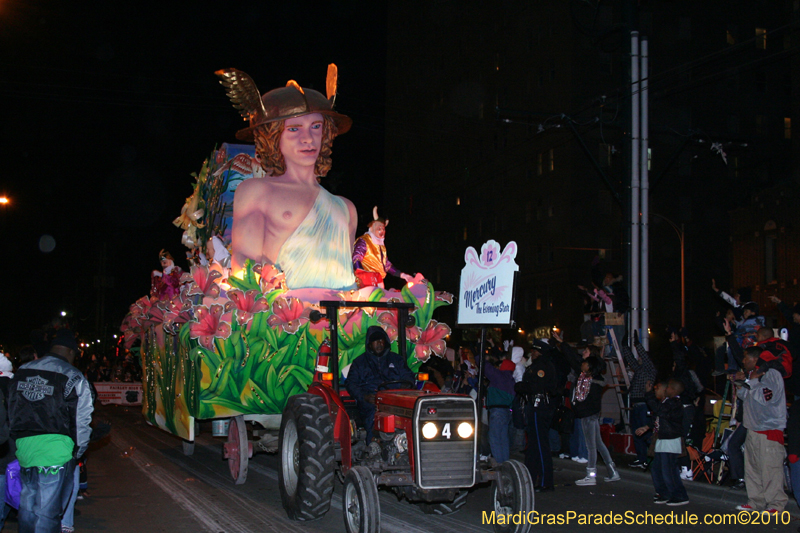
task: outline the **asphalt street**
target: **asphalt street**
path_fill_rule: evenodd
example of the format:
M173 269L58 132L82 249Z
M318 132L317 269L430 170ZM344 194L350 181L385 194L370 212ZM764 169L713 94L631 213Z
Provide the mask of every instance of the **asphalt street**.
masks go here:
M323 518L313 522L296 522L288 519L282 507L277 483L278 455L257 454L251 459L246 484L235 486L221 454L223 439L211 437L211 422L202 422L193 455L185 455L180 440L145 423L138 408L103 406L96 411L96 417L111 421L112 434L90 448L88 460L89 487L87 496L76 504L75 531L111 531L121 533L159 532L179 533L190 532L232 533L257 532L296 533L327 532L344 532L341 505L342 486L338 481L330 512ZM585 527L597 531L633 531L646 527L678 532L729 531L733 529L768 531L795 531L800 525L800 514L793 498L778 524L757 524L761 519L739 515L734 506L745 501L745 493L696 481L686 482L691 502L681 508L653 504L653 490L648 473L621 466L622 481L587 487L574 486L574 481L583 476L583 466L568 460L556 459L556 491L536 494L533 531L574 531ZM473 489L464 508L450 516L426 516L414 505L398 500L393 493L381 489L382 531L392 533L467 533L491 531L491 493L487 484ZM17 531L17 524L12 514L3 531ZM633 458L617 457L618 465L626 464ZM704 524L705 521L727 521L727 525ZM605 473L601 464L598 473ZM692 525L692 516L699 522Z

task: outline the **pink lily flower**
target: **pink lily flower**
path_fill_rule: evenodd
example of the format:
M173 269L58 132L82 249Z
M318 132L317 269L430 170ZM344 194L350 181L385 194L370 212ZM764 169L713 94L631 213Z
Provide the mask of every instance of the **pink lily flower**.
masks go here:
M181 283L190 283L189 289L186 293L186 296L201 295L205 297L209 297L216 301L220 294L220 289L216 282L216 280L222 277L221 273L215 270L210 270L207 266L197 265L191 268L191 273L184 273L181 277Z
M395 342L398 336L398 312L395 310L387 310L378 314L377 319L379 323L387 333L391 342ZM416 326L406 327L406 338L415 342L420 337L422 333L419 327L415 325Z
M285 274L279 271L272 265L264 265L258 264L253 267L253 271L260 275L259 284L262 294L267 294L272 291L278 289L285 288Z
M130 308L131 321L137 325L142 325L146 322L149 311L155 300L145 295L135 302Z
M337 295L341 300L345 301L364 302L368 301L371 290L365 291L362 289L357 290L353 289L347 292L339 292ZM351 315L348 320L357 314L360 322L361 311L371 317L375 314L376 308L370 307L356 308L340 307L338 311L339 315Z
M124 318L120 325L120 331L124 333L126 331L132 327L132 316L130 312L124 317Z
M309 321L310 308L305 308L302 302L296 298L289 298L289 299L278 297L272 304L272 314L268 319L268 324L273 328L278 327L291 334L296 333L300 326Z
M447 304L452 304L453 300L453 294L445 291L435 291L435 300L438 301L443 301L449 303Z
M250 290L243 292L238 289L233 289L227 292L227 296L237 311L237 321L240 326L244 326L250 322L255 313L261 313L266 311L270 308L267 302L256 290Z
M183 300L179 294L165 304L164 321L164 329L170 334L175 335L183 324L192 320L191 312L192 304L190 301Z
M125 331L123 336L124 338L124 344L125 348L130 349L136 341L136 340L140 338L142 333L142 328L138 326L132 328Z
M152 298L148 296L143 296L136 301L134 305L142 311L147 312L157 300L155 297Z
M197 339L202 346L213 351L213 342L214 338L228 338L231 333L230 314L223 314L223 306L216 304L209 307L203 306L198 306L195 311L195 315L196 323L193 323L190 328L190 337Z
M142 315L140 322L144 327L149 327L150 325L154 325L163 323L164 319L165 309L161 306L166 302L159 302L155 305L151 306L146 314Z
M419 360L424 362L430 358L431 354L435 354L443 357L446 349L445 337L451 333L451 328L447 325L443 323L439 323L435 320L431 320L428 324L426 328L417 339L411 339L415 346L415 357Z

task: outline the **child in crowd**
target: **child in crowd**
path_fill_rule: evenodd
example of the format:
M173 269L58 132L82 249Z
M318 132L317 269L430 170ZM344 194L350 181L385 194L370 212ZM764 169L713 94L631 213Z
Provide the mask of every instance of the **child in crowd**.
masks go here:
M666 504L670 506L684 505L689 503L688 496L679 474L678 459L683 453L682 437L683 433L683 406L680 395L683 390L683 385L679 380L672 380L658 382L654 390L648 383L646 397L647 403L651 411L655 426L654 430L655 438L655 457L651 467L651 473L656 493L653 500L657 504Z
M581 371L573 393L572 404L576 419L580 420L588 452L587 475L574 483L579 486L591 486L596 485L597 470L596 465L598 452L602 456L608 471L608 476L604 477L604 481L609 482L619 481L620 477L608 450L601 438L599 420L602 394L605 382L602 376L602 361L594 355L588 357L584 360L580 360L578 355L570 352L570 363Z

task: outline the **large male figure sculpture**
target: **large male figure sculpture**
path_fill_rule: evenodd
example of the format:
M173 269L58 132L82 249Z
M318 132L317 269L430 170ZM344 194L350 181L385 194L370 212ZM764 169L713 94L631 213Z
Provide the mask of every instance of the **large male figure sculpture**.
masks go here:
M334 111L336 68L331 64L328 73L328 98L316 91L301 87L292 80L285 87L269 91L261 97L251 78L241 71L230 69L217 72L233 103L250 123L249 127L237 132L237 139L256 142L256 151L266 177L244 180L235 191L232 233L232 271L234 275L242 269L246 260L273 265L285 274L287 289L309 288L348 289L355 287L351 256L357 223L356 207L349 200L331 194L319 185L318 176L325 176L331 167L331 145L334 137L349 130L351 119Z

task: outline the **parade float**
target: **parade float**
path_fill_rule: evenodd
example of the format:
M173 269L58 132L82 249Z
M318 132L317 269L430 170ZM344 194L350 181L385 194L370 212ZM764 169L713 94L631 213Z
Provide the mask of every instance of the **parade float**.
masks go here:
M229 421L212 427L227 428L226 454L236 483L244 482L247 459L254 449L276 452L280 417L290 397L306 391L314 378L319 349L335 331L340 379L346 379L347 366L365 350L365 333L370 326L379 325L389 334L393 351L406 354L412 371L431 356L443 356L450 327L433 319L435 309L452 303L452 294L438 291L420 275L410 279L400 291L373 286L358 287L348 258L351 286L298 286L292 280L300 278L305 267L329 272L342 266L321 262L320 255L296 263L292 271L270 261L242 260L236 249L236 219L247 199L239 191L248 190L248 181L266 182L262 153L258 153L255 144L223 144L213 150L194 177L191 193L174 224L184 230L180 241L188 250L190 271L182 273L172 264L162 272L154 272L152 292L133 303L121 326L128 347L140 342L143 373L143 414L148 422L184 440L184 452L191 453L197 430L196 420ZM277 118L308 116L311 111L336 120L340 134L350 126L332 111L335 88L331 91L329 70L328 98L291 82L286 87L268 92L261 99L251 79L237 70L218 72L231 99L251 125L236 137L252 141L252 130ZM358 308L342 304L334 315L321 315L323 301L360 302ZM398 324L398 311L390 308L392 303L410 304L408 323ZM384 303L380 308L364 307L365 302ZM228 260L214 260L232 254Z

